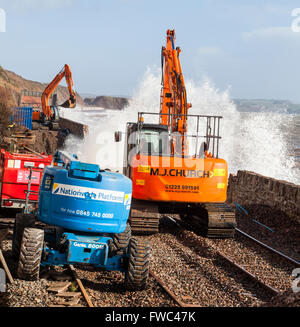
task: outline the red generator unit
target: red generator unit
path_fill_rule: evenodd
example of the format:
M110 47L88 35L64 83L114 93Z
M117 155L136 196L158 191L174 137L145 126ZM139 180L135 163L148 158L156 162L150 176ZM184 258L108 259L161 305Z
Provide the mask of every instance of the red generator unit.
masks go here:
M37 207L39 187L44 167L50 165L52 161L52 155L37 155L14 153L10 153L1 148L0 165L0 181L1 201L0 203L2 208L23 208L25 204L29 181L30 170L32 170L31 183L30 188L29 201L30 207Z

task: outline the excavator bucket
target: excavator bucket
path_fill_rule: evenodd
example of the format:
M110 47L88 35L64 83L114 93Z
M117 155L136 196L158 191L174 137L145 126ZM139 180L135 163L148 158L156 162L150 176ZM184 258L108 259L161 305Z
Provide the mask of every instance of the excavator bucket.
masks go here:
M59 106L66 108L75 108L76 106L76 99L74 99L70 98L61 105Z
M61 107L68 108L75 108L76 107L76 103L73 103L69 100L65 101L61 106Z

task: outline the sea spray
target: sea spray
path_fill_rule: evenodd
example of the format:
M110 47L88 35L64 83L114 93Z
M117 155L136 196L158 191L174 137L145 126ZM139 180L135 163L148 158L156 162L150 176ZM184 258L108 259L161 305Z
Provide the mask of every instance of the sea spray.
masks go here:
M186 85L188 102L192 103L192 107L189 111L190 114L209 115L218 115L222 116L220 132L221 137L219 157L224 158L228 163L230 173L235 173L239 170L248 170L267 176L300 184L300 177L299 170L294 168L295 162L289 151L288 142L288 129L286 125L293 119L292 115L273 113L241 113L237 111L236 107L230 97L229 89L224 91L219 90L207 79L197 83L186 79ZM138 112L159 112L160 99L161 77L159 70L147 69L139 88L132 98L128 107L121 111L115 110L106 110L106 117L100 116L98 118L94 115L85 113L77 113L68 117L89 125L90 135L84 140L76 139L73 135L66 140L66 150L78 154L81 160L93 163L98 163L103 169L107 168L123 172L124 134L121 143L114 143L114 131L121 131L125 133L127 122L137 122ZM157 118L146 117L147 121L157 123ZM189 129L195 129L194 122L189 120Z

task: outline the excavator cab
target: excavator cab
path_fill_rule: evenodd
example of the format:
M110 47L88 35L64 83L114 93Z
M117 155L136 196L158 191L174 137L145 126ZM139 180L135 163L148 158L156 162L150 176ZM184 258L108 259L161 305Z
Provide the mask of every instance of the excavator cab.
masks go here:
M170 155L170 147L168 130L167 126L164 126L156 124L142 124L129 122L126 126L125 145L124 165L124 169L123 173L128 177L130 177L131 168L131 161L133 156L144 155L149 155L166 156ZM117 140L115 134L115 140Z
M219 145L221 137L219 134L220 130L220 124L221 116L191 115L187 115L191 123L190 129L190 133L184 134L188 146L187 153L182 153L181 142L182 134L175 132L171 132L169 127L165 125L150 123L144 123L144 116L161 116L158 113L138 112L138 123L129 122L126 127L125 146L125 155L128 159L125 166L126 167L131 163L132 155L141 154L145 154L151 156L189 158L189 157L198 158L210 157L219 159ZM121 132L115 132L115 141L120 142L122 134ZM179 149L176 152L176 145Z
M50 106L50 119L47 119L47 118L43 112L40 113L40 121L44 126L48 126L49 128L49 130L55 130L55 131L59 130L59 110L57 106Z
M170 153L168 130L167 128L157 125L153 124L144 125L138 132L137 135L137 149L139 153L150 155L156 155L160 156L165 155L169 155Z

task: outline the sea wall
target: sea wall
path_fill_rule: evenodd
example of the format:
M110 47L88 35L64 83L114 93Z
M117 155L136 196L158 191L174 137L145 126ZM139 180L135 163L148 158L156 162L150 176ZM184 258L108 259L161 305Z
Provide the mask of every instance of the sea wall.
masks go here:
M71 120L64 118L60 117L59 120L59 125L60 129L69 129L70 133L80 138L84 138L88 133L89 131L88 126Z
M283 212L292 219L300 222L300 185L298 185L284 181L271 178L249 171L238 171L237 175L230 174L227 193L227 201L231 203L235 202L241 205L252 205L256 204L267 205Z

